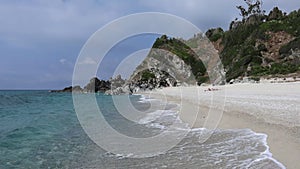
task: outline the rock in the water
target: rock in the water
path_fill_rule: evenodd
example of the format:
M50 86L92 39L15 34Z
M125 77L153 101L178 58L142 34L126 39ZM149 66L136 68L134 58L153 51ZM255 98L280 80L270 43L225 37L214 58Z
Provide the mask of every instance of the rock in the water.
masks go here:
M95 78L92 78L88 84L84 87L84 92L94 93L95 92L104 92L110 89L110 83L109 81L101 80L100 81L97 77L93 77Z
M79 86L73 86L75 87L70 86L68 87L67 87L61 90L52 90L49 92L57 92L55 93L62 92L80 92L78 93L83 92L83 89Z
M109 83L110 81L111 87L110 85L111 89L115 89L121 87L125 84L126 81L123 79L122 79L121 75L117 75L116 78L110 78Z

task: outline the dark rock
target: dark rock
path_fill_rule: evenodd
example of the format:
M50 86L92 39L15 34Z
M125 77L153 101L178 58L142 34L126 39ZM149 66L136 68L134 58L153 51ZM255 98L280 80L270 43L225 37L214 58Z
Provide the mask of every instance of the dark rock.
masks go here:
M83 92L83 89L79 86L73 86L75 87L70 86L68 87L67 87L61 90L52 90L49 92L54 92L58 93L63 92Z
M110 89L110 83L109 81L101 80L100 81L97 77L93 77L95 78L92 78L88 84L84 87L84 92L94 93L97 92L105 92L105 91Z
M72 89L73 92L82 92L84 90L79 86L74 86Z

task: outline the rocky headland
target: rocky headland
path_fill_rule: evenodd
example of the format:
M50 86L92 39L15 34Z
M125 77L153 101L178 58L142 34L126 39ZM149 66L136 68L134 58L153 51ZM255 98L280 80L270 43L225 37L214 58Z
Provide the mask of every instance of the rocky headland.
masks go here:
M298 81L300 77L300 10L291 12L289 15L276 7L267 15L262 12L244 16L242 20L235 20L229 25L229 30L225 31L221 28L216 28L210 29L204 34L200 33L196 35L191 39L185 40L178 38L168 37L164 35L156 39L148 55L127 80L125 80L120 76L106 80L101 80L96 77L92 78L88 84L82 88L80 86L68 87L62 90L54 90L51 92L100 92L108 94L130 94L142 90L150 90L158 88L180 86L204 85L208 84L217 85L248 82L258 83L260 81L287 82Z

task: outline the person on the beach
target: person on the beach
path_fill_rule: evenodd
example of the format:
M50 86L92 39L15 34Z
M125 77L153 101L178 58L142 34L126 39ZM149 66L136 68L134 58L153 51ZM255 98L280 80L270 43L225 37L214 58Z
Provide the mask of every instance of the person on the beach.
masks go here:
M205 92L208 91L216 91L220 89L210 88L206 89L208 90L204 90Z

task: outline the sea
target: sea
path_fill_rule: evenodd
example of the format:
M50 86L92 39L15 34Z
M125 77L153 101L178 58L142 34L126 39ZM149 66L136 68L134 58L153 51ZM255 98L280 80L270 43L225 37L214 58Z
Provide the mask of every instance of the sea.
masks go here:
M227 130L216 129L212 134L205 142L201 141L201 135L206 129L202 128L192 129L175 145L167 151L163 151L152 156L138 157L131 154L118 154L105 149L94 142L85 131L81 124L75 111L72 93L52 93L48 91L10 91L0 91L0 169L18 169L53 168L74 169L78 168L109 169L156 169L164 168L185 169L222 169L257 169L261 168L266 169L280 169L285 168L280 162L273 158L267 143L267 135L262 133L256 133L249 129L225 129ZM132 106L138 110L147 110L151 105L160 104L166 104L163 110L159 109L152 109L134 122L121 115L115 105L113 97L97 93L98 94L77 94L80 95L91 95L95 98L101 112L110 126L115 130L129 137L143 138L151 137L165 131L170 127L172 123L181 123L186 129L187 125L179 119L176 111L176 104L171 103L167 103L140 95L133 95L127 96L131 102ZM104 139L108 135L100 135L99 137ZM113 96L116 97L126 97L124 96Z

